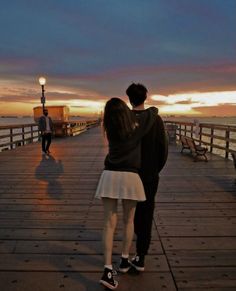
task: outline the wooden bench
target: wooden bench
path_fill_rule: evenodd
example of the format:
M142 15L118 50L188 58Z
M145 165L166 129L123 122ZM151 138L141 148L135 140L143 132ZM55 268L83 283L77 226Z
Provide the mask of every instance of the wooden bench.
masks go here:
M192 138L186 137L187 142L190 148L191 152L194 157L194 161L196 162L198 157L201 156L203 156L205 158L205 162L209 161L208 160L206 154L206 153L208 149L205 147L199 146L201 145L196 145L194 140Z
M182 154L184 150L187 149L191 151L186 139L186 137L182 135L180 135L180 139L182 146L181 152Z
M180 138L180 139L182 146L181 153L183 153L184 149L188 149L194 157L194 161L196 162L199 156L203 156L204 157L206 162L208 161L206 154L207 150L207 148L196 144L193 138L181 135Z

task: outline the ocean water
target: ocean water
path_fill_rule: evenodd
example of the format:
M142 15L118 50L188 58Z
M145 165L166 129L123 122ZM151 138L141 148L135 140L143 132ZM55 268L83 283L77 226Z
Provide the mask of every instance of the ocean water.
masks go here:
M34 118L32 117L0 117L0 126L8 125L12 125L25 124L35 123ZM83 120L88 118L76 117L70 117L70 120Z
M0 126L8 125L12 125L25 124L34 123L34 118L32 117L21 117L15 118L17 117L12 118L4 117L5 118L1 117L0 118Z

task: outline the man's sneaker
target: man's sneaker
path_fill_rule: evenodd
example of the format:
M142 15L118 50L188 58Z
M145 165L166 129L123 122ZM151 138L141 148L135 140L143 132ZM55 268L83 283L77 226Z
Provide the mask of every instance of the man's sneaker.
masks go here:
M144 255L138 256L140 255L136 255L131 261L130 264L131 262L131 264L136 270L141 272L144 271L144 263L145 257Z
M115 273L114 271L107 268L105 268L104 271L103 275L100 281L99 282L106 287L112 290L116 289L118 285L118 282L114 280L114 277L113 277Z
M128 259L129 258L125 258L121 257L121 261L119 266L119 270L121 273L125 273L128 272L131 267L131 265Z

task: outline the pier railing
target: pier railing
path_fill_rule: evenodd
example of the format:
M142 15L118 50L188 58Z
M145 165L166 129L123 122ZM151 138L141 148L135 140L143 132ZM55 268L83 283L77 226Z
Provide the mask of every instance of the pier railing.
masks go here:
M29 124L9 125L4 126L0 126L0 150L13 149L19 146L34 142L39 140L39 134L38 125L34 123Z
M166 120L165 122L169 135L170 140L179 140L181 135L188 136L194 139L195 141L208 146L209 151L223 156L228 159L230 152L236 152L236 126L228 125L205 123L201 123L197 124L189 122L171 121ZM4 150L11 149L31 143L39 141L40 137L40 132L36 123L32 123L30 124L24 124L0 126L0 151ZM74 136L86 130L91 127L96 126L101 122L97 119L92 120L82 120L62 122L54 122L55 132L55 136Z
M23 146L30 143L36 142L40 140L40 132L37 123L28 124L8 125L0 126L0 152L4 150L10 150L15 148L19 146ZM94 126L96 126L101 122L97 119L92 120L84 120L74 121L58 122L54 122L55 136L61 136L59 137L68 136L73 136L78 134Z
M62 122L56 122L54 123L55 133L56 136L73 136L78 134L94 126L96 126L101 122L97 119L93 119L95 120L77 120Z
M232 125L228 125L205 123L199 123L199 124L188 122L174 121L170 121L166 120L165 122L167 130L169 134L170 139L180 140L180 135L187 136L192 138L201 145L202 144L208 146L209 151L214 153L219 154L227 158L229 157L229 153L236 151L236 126Z

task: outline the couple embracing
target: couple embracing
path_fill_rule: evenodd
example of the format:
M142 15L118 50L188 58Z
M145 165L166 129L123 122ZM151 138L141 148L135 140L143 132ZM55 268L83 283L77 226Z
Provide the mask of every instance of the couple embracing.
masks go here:
M132 83L126 91L133 109L129 109L125 102L118 98L112 98L105 105L103 125L104 129L109 145L109 151L105 159L105 168L100 178L96 192L95 197L102 199L104 211L103 245L104 251L104 272L102 277L100 283L110 289L117 289L118 283L114 278L114 272L112 264L112 255L113 241L117 220L117 208L118 200L122 200L123 214L123 240L121 258L119 266L119 270L122 274L128 272L131 267L141 272L145 269L145 256L147 255L151 239L151 234L156 192L158 187L159 175L167 160L168 148L168 144L163 122L161 118L158 114L158 108L152 107L145 110L144 105L148 91L144 85ZM129 253L133 238L134 231L136 235L136 255L130 261Z

